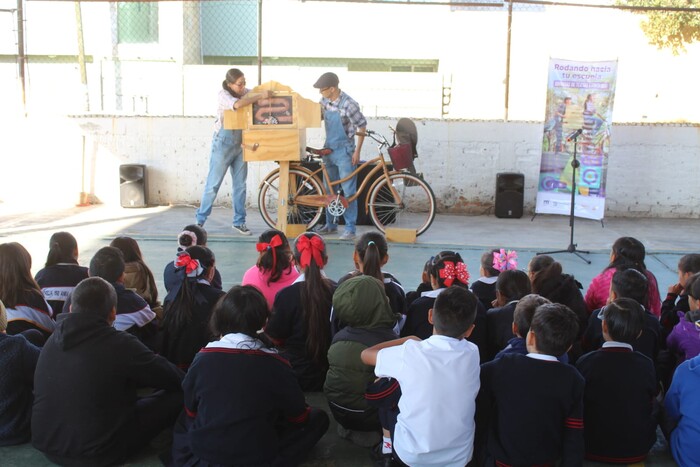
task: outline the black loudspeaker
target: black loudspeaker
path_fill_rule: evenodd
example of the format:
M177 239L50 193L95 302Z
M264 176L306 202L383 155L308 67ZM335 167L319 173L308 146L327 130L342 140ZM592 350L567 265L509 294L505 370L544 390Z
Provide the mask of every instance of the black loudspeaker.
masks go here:
M146 165L127 164L119 166L120 180L120 202L122 207L129 208L140 208L147 207L147 194Z
M497 174L496 181L495 207L494 212L496 217L501 218L521 218L523 215L524 193L524 175L520 173L506 172Z

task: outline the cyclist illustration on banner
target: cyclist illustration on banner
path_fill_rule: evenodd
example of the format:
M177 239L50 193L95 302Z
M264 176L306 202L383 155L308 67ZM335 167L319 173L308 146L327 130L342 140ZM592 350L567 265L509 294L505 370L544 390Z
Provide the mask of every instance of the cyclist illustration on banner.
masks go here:
M604 216L606 176L608 164L613 103L615 90L617 61L597 62L584 62L556 59L550 59L545 122L543 132L542 151L536 209L536 213L560 214L569 215L571 201L573 145L577 144L577 158L580 163L576 179L577 191L575 216L599 220ZM581 130L576 138L571 137L577 130Z

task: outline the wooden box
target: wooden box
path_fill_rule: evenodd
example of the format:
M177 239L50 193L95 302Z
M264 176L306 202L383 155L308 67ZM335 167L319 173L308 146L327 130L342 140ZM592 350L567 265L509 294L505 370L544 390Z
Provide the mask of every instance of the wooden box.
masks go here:
M243 132L244 159L246 162L257 161L296 161L301 160L305 151L306 139L306 133L304 129L300 130L292 129L276 129L275 131L257 130L248 130Z
M385 233L386 239L391 242L404 243L416 243L416 229L394 228L386 228Z
M251 90L251 94L271 90L273 95L236 111L228 110L224 112L224 129L243 129L244 161L290 161L301 160L305 151L306 139L305 128L321 126L321 109L317 102L303 98L288 87L274 81L270 81Z

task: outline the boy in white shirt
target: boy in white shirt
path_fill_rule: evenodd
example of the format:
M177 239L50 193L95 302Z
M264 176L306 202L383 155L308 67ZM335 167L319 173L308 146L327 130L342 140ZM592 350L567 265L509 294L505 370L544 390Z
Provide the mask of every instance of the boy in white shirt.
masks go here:
M388 427L392 435L394 452L401 461L412 466L464 466L471 460L473 452L475 401L479 388L479 354L477 346L466 340L473 330L478 300L473 293L462 287L454 286L442 292L437 298L428 318L434 327L433 336L423 341L411 336L378 344L363 351L361 357L365 364L374 366L377 377L390 377L398 380L402 391L398 406L400 412L395 427Z

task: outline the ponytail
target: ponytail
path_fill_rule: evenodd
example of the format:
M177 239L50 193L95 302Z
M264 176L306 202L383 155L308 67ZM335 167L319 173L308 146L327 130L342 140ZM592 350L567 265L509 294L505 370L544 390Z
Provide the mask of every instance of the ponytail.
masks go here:
M360 237L356 244L355 249L359 259L362 273L376 278L383 283L384 277L381 269L382 263L388 253L388 245L385 236L378 232L367 232Z
M307 334L306 349L309 356L319 367L324 369L328 368L327 353L331 340L329 317L332 304L333 289L329 280L321 272L327 260L325 244L322 237L314 233L307 232L299 236L295 242L294 251L295 260L304 275L304 280L301 284L301 298L303 318Z
M56 232L51 236L50 241L49 251L45 265L46 268L61 263L79 264L75 258L74 254L77 249L77 242L74 236L67 232Z

